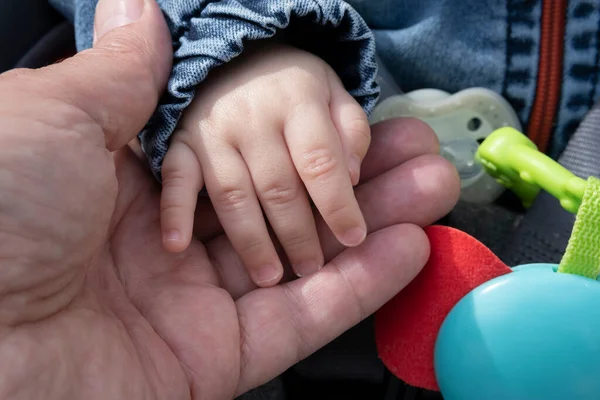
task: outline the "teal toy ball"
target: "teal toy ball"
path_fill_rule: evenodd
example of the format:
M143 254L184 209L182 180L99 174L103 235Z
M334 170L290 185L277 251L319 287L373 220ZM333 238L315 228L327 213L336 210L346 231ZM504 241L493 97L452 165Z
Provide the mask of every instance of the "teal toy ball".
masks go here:
M552 264L531 264L514 268L512 273L497 277L475 288L454 306L443 322L436 340L434 352L434 367L437 381L444 400L600 400L600 282L580 276L555 272L557 266Z

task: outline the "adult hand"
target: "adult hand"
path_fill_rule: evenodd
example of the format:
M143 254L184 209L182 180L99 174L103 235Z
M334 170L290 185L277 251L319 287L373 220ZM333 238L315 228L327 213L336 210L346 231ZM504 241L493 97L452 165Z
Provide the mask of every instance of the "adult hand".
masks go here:
M434 154L438 147L431 130L414 120L389 121L373 128L373 143L364 163L357 195L371 233L360 247L343 250L321 220L319 231L328 264L316 274L267 289L255 289L207 203L198 205L197 239L184 254L167 254L160 243L159 188L142 162L127 145L151 115L170 71L171 43L163 18L153 0L127 0L127 7L110 7L120 2L101 0L97 14L95 47L57 65L34 71L16 70L0 76L0 398L90 399L185 398L228 399L270 379L363 319L402 289L418 272L428 257L428 240L419 227L435 221L453 206L458 196L457 176L446 162Z

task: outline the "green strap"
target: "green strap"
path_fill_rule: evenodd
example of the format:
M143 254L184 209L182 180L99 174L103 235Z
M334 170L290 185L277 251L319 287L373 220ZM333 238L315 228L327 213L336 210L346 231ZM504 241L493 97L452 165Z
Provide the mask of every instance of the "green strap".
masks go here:
M600 274L600 180L594 177L589 177L587 183L581 205L577 213L572 233L565 253L558 268L558 272L581 275L589 278L596 279Z

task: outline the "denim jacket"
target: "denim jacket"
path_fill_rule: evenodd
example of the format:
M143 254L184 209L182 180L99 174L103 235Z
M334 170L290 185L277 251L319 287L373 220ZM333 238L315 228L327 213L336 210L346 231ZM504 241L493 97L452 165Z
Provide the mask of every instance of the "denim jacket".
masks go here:
M343 1L333 0L157 0L165 15L172 35L174 50L174 64L167 91L148 125L140 135L143 149L149 159L153 172L160 179L160 168L168 147L169 140L183 111L190 103L194 95L194 90L206 77L210 70L231 60L242 53L246 42L252 40L263 40L280 34L293 44L319 56L331 65L340 77L348 91L367 111L371 110L377 99L375 48L372 32L355 10ZM75 23L78 50L92 46L94 13L97 0L50 0L53 5Z
M548 153L558 156L581 119L599 98L600 6L596 0L436 0L329 0L158 0L167 20L173 38L174 65L167 91L153 117L139 137L157 178L172 133L182 113L194 96L194 88L204 80L211 69L241 54L247 41L266 39L280 33L293 44L318 55L331 65L341 78L347 89L369 113L377 99L375 50L403 91L425 88L435 88L453 92L476 86L491 89L504 96L517 112L524 126L534 117L547 119ZM97 0L51 0L49 1L75 24L78 49L89 48L92 43L94 10Z

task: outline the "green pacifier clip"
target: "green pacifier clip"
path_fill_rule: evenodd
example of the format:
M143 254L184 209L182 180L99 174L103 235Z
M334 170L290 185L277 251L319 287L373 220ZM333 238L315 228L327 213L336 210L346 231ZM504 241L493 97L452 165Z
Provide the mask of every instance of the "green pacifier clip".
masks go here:
M513 128L505 127L495 131L483 141L476 154L476 158L490 175L503 185L514 192L521 200L525 207L530 207L540 190L544 190L559 200L562 207L569 212L576 214L575 224L565 253L558 268L558 272L581 275L595 280L600 273L600 200L600 180L594 177L585 180L576 176L549 157L539 151L534 143L524 135Z

